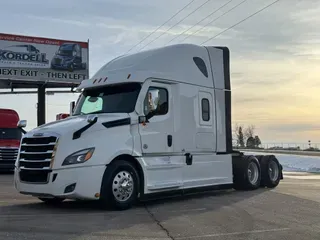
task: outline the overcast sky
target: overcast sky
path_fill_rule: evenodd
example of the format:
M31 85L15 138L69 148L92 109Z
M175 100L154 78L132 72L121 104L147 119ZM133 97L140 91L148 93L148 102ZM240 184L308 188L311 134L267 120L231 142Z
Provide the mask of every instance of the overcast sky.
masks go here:
M260 135L262 142L298 142L305 143L309 140L320 143L320 27L320 0L281 0L274 5L214 39L205 44L210 45L220 45L229 46L231 53L231 72L233 108L233 122L246 125L253 123L256 127L256 133ZM2 2L0 11L1 31L6 33L86 41L90 38L90 77L94 74L101 66L113 58L124 53L167 20L191 0L128 0L124 1L112 0L57 0L53 1L33 0L11 0ZM131 51L136 52L164 32L160 38L148 45L145 49L163 46L176 37L170 44L185 42L200 44L275 0L248 0L232 11L212 23L208 23L244 0L234 0L203 22L186 33L192 35L184 41L182 41L187 35L177 36L230 0L195 0L192 4L158 31ZM36 95L0 95L0 107L12 108L18 111L22 119L27 119L29 128L36 127ZM47 96L47 121L53 121L57 113L68 112L69 102L76 99L77 95L69 94ZM201 5L208 1L205 5L169 31L168 29ZM202 25L209 25L193 35Z

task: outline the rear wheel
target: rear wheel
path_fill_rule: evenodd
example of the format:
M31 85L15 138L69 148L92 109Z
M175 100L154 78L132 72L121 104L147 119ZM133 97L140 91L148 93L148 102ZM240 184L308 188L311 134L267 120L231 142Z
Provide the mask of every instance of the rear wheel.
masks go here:
M255 155L255 156L258 160L260 165L261 165L261 159L265 156L263 155Z
M277 159L274 155L265 155L261 160L261 167L262 177L261 186L264 187L272 188L276 187L279 183L281 178L281 167Z
M234 188L240 190L252 190L256 189L260 187L261 177L261 172L260 165L258 159L254 156L244 156L233 163L236 165L234 168Z
M104 175L101 190L100 204L102 208L114 208L120 210L124 210L129 208L136 202L138 194L139 182L139 177L138 173L133 164L127 161L121 160L117 160L108 166Z

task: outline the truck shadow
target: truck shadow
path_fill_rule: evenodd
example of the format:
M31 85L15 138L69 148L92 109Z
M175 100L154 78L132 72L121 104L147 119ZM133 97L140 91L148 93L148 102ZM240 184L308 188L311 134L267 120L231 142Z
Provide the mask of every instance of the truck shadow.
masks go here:
M14 175L14 172L13 171L1 170L0 171L0 175Z
M30 234L30 237L35 235L41 239L50 235L53 237L59 236L59 240L72 239L73 234L76 236L104 236L109 234L119 236L123 234L123 229L134 228L143 225L147 225L146 229L163 221L167 222L187 215L191 219L209 212L213 214L222 208L233 205L244 200L254 200L268 191L268 189L259 189L254 191L236 191L232 190L214 191L181 196L170 197L142 202L137 203L133 208L125 211L114 211L109 210L103 211L98 208L96 201L66 201L56 206L49 206L41 202L34 202L22 204L16 204L8 206L0 206L0 232L9 232L15 234ZM153 236L151 231L142 234L148 235ZM105 235L100 235L103 231Z

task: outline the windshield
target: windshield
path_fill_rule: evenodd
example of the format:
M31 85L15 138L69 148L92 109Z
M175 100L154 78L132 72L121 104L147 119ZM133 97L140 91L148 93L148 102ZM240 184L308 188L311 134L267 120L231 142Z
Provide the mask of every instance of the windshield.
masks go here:
M73 54L73 46L71 45L62 45L59 49L58 53L61 55L68 56L72 56Z
M78 103L76 107L73 115L77 115L97 113L129 113L134 111L135 107L136 101L140 92L141 87L141 83L126 83L124 84L120 84L109 86L103 87L96 89L85 90L81 95Z
M12 139L16 140L20 140L22 136L22 132L17 128L0 128L0 140L7 139L14 140Z
M59 50L58 54L60 55L67 56L72 56L73 51L71 50Z

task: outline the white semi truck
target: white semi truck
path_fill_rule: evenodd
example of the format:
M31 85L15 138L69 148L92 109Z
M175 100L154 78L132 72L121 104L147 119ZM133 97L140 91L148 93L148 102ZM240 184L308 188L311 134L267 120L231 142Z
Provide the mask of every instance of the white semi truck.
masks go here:
M118 209L128 209L138 200L143 200L158 194L179 192L183 194L206 189L229 188L251 190L261 187L275 188L283 178L281 165L273 155L261 156L245 156L242 152L233 151L232 144L231 113L231 94L229 66L229 49L225 47L201 46L190 44L178 44L119 57L106 64L90 79L82 81L78 88L81 93L70 117L37 127L23 136L15 166L14 184L16 189L22 194L32 195L47 203L57 203L67 199L78 199L97 200L104 207L114 207ZM17 125L21 128L26 127L26 121L21 120Z

